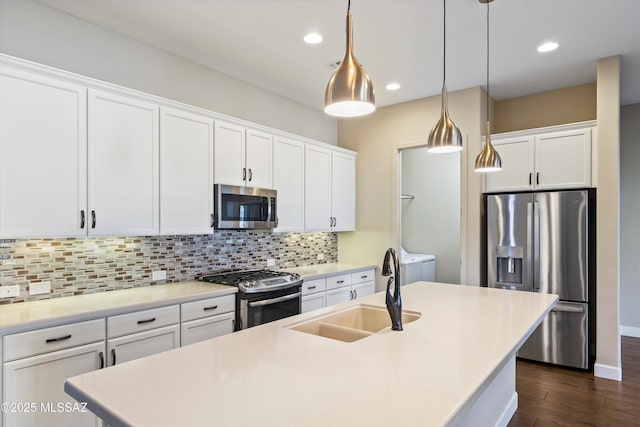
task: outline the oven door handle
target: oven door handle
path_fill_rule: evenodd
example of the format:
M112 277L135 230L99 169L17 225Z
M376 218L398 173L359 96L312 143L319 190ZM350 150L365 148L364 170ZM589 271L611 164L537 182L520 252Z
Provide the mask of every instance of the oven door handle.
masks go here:
M301 292L297 292L297 293L276 298L259 301L254 302L250 302L248 303L249 307L257 307L275 304L278 303L290 300L297 298L301 296Z

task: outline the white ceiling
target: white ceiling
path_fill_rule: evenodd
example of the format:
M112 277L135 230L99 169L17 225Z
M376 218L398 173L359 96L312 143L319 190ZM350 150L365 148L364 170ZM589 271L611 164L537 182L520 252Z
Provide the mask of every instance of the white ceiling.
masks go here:
M317 109L323 109L325 87L332 73L330 64L340 59L344 51L346 0L38 0L41 2L81 18ZM640 0L497 0L491 3L491 96L498 100L596 81L596 60L613 55L622 55L621 99L623 105L640 102ZM373 80L379 107L439 94L442 83L442 0L353 0L351 6L354 23L354 52ZM486 38L486 6L475 0L448 0L447 5L447 87L451 91L485 85ZM306 45L301 38L311 29L324 35L324 43L314 46ZM537 53L536 46L547 40L559 41L560 49L546 54ZM400 83L403 88L393 93L383 87L392 81Z

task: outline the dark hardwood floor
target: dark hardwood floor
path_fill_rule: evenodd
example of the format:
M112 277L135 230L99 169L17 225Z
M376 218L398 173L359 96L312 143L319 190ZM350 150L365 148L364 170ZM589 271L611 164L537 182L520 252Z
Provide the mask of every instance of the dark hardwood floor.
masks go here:
M605 426L609 427L640 426L640 338L622 337L622 359L623 381L620 382L594 377L592 373L588 373L518 360L516 371L516 389L519 395L518 409L509 424L510 427L579 426Z

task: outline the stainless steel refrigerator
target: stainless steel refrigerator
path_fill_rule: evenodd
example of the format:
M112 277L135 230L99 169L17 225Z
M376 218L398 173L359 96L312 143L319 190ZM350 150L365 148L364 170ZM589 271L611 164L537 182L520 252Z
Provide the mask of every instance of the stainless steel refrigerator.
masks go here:
M486 262L485 284L490 287L536 292L559 294L559 302L518 352L518 357L582 369L592 369L595 353L595 190L564 191L485 195L485 244L484 258Z

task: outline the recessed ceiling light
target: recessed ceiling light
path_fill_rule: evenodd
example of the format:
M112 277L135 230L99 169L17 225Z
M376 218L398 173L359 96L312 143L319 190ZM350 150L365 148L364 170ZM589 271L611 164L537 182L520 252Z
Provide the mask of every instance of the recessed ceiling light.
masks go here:
M386 89L392 91L399 89L401 86L397 83L393 82L395 83L390 83L385 86Z
M323 38L320 34L316 33L310 33L304 36L304 41L308 44L318 44L322 42Z
M559 44L555 42L546 42L537 47L537 51L542 53L547 52L553 51L559 47Z

